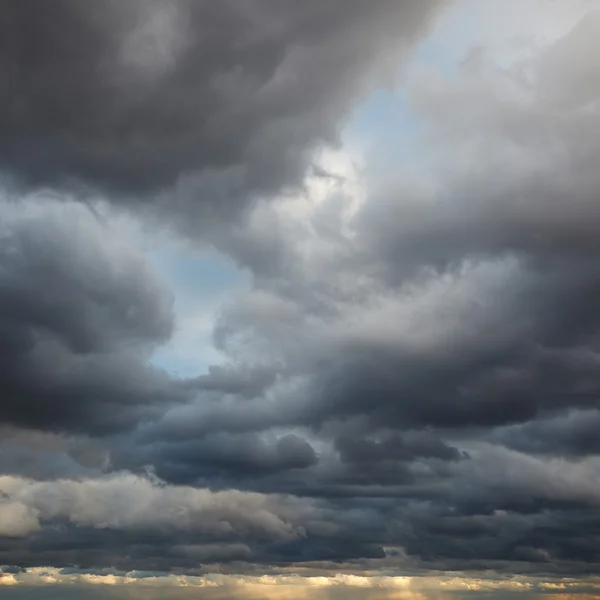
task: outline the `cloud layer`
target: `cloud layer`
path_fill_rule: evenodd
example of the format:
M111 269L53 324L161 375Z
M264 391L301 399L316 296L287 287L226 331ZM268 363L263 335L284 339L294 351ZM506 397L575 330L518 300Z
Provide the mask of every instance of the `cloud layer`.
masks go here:
M100 8L61 0L45 10L22 1L6 3L3 76L14 92L0 96L0 164L5 172L0 231L0 556L5 582L28 568L52 567L125 578L132 571L204 577L218 569L233 576L287 575L381 577L449 572L493 572L500 581L518 574L529 580L527 590L546 594L539 581L572 581L596 573L600 559L600 404L600 288L599 76L597 62L600 16L590 9L572 29L504 64L485 48L473 48L452 73L413 62L401 89L420 132L409 159L399 157L393 173L357 168L347 148L322 148L339 137L344 118L390 64L416 43L440 6L433 2L246 2L172 2L104 2ZM225 361L194 377L178 378L153 365L154 351L171 339L178 324L172 297L146 253L148 224L197 248L210 244L248 274L248 284L220 307L212 339Z
M93 7L69 0L62 0L42 9L34 2L9 1L4 8L1 30L3 65L0 89L5 89L0 106L1 166L15 182L32 186L43 184L64 187L85 186L111 192L113 199L146 200L168 190L163 200L169 210L175 205L183 222L188 214L209 218L238 211L253 195L299 184L314 147L336 140L341 121L385 65L380 55L401 53L426 25L438 0L426 0L419 3L385 0L372 7L356 0L301 3L265 0L238 3L189 0L111 1Z

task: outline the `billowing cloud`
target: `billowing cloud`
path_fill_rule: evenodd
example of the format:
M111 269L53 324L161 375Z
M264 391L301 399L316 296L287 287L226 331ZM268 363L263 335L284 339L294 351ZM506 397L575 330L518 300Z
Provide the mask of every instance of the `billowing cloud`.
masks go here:
M427 0L418 3L386 0L370 6L355 0L300 3L290 1L212 2L191 0L109 1L93 7L69 0L62 0L42 9L34 2L9 1L4 7L0 33L2 58L0 125L0 166L16 181L30 185L89 186L114 193L114 197L137 197L177 187L180 191L164 200L174 217L186 219L177 211L196 212L208 219L219 213L229 214L256 192L266 192L301 183L302 173L311 161L310 151L320 145L335 142L342 120L371 84L427 25L439 1Z
M171 385L165 374L146 365L152 348L170 338L173 327L171 300L143 256L127 238L127 231L111 231L83 205L34 199L15 203L2 203L3 219L0 228L0 319L1 341L0 378L3 394L1 423L50 430L103 431L118 428L138 418L137 411L152 411L152 406L164 400L175 401L177 394L168 391Z
M600 17L584 3L576 3L583 18L548 40L518 47L509 59L485 47L472 48L453 69L427 66L423 47L403 79L402 98L414 129L410 157L399 156L393 174L372 167L381 157L360 157L359 144L321 151L339 135L344 118L386 65L418 39L435 13L436 2L220 2L130 2L91 6L61 0L44 10L27 2L8 2L0 30L14 93L0 102L0 165L18 198L3 203L0 230L0 563L6 588L36 588L42 575L72 586L110 581L121 593L153 578L218 588L215 598L245 589L261 598L265 585L319 588L313 597L346 597L360 588L365 598L417 598L462 593L464 585L483 593L598 594L592 576L600 563L600 409L599 120L598 52ZM167 235L179 237L183 223L188 249L207 242L244 271L244 281L214 315L213 343L224 360L190 378L177 378L154 365L156 348L171 341L179 324L171 296L143 248L148 239L141 199L162 207ZM86 188L105 200L88 206L63 195ZM20 196L33 185L55 190L41 197ZM416 579L437 576L434 592Z
M116 530L168 531L193 532L200 536L228 537L232 535L262 534L275 539L288 539L303 535L301 530L294 526L292 519L302 516L302 505L286 499L271 498L237 491L212 493L208 490L156 486L151 481L128 475L93 480L75 481L38 482L6 476L0 482L1 491L9 509L14 510L15 519L6 522L3 533L6 537L22 537L40 528L40 522L65 521L82 527Z

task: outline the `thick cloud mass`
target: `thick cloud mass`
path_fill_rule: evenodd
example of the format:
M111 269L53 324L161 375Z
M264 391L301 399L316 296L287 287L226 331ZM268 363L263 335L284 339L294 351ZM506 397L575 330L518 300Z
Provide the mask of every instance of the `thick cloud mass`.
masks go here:
M159 284L143 256L130 247L123 234L114 236L83 206L47 200L2 205L4 218L0 228L0 330L0 385L3 390L1 423L61 430L96 431L133 425L138 410L150 410L154 403L177 397L165 375L148 367L146 363L150 349L171 336L173 320L168 292Z
M2 201L0 229L0 558L5 578L27 566L181 573L353 573L496 572L499 576L576 577L597 572L600 565L600 244L600 92L598 67L600 18L593 10L559 40L532 48L511 66L495 64L485 49L474 50L450 73L412 65L402 90L420 133L411 158L399 158L392 177L369 167L358 173L342 150L318 156L311 151L336 137L344 116L389 58L420 35L435 7L435 2L191 2L51 2L5 1L1 19L0 159L6 182L54 188L56 195ZM224 218L207 240L249 273L248 284L219 307L212 338L224 361L193 377L177 379L152 365L154 349L170 340L177 325L170 296L140 249L141 235L120 207L124 198L154 198L161 193L172 221L193 223L190 200ZM85 184L106 195L100 214L60 195L72 183ZM242 204L260 192L265 201ZM289 191L298 182L304 187L297 197Z
M308 152L315 146L335 140L341 117L352 107L378 65L379 54L400 49L420 32L438 1L418 2L383 0L373 5L356 0L312 2L281 0L221 1L191 0L109 0L93 5L72 0L60 0L42 8L37 1L3 1L0 23L0 165L17 180L30 185L47 184L63 186L77 181L127 196L151 193L173 187L182 176L200 177L193 189L194 202L211 204L211 210L227 210L256 191L275 190L288 184L300 183L300 175L310 159Z

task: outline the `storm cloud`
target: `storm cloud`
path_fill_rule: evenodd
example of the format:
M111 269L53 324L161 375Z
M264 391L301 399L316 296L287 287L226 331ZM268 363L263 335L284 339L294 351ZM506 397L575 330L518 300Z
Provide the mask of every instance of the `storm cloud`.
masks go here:
M570 26L508 59L485 47L472 47L452 70L429 65L420 45L407 67L404 59L449 7L433 2L159 2L103 2L97 6L60 0L48 5L6 1L0 22L0 166L3 170L0 233L0 557L4 581L37 578L42 567L78 586L86 575L127 579L154 577L264 576L349 577L375 577L482 573L543 594L542 579L570 582L596 574L600 561L600 312L599 94L600 16L582 2ZM209 246L246 277L209 318L217 364L201 365L189 378L161 368L157 353L181 333L181 306L156 265L166 237L197 257ZM343 129L360 98L382 86L388 68L402 73L400 96L418 132L408 157L388 148L395 169L378 168L384 160L374 151L355 161ZM213 283L208 275L194 290L198 305Z
M89 432L116 428L136 422L138 409L150 411L158 401L177 398L166 374L147 365L147 360L153 348L169 338L174 325L169 293L159 282L144 258L127 239L125 230L111 232L84 206L75 203L32 199L14 203L4 203L0 239L2 262L0 281L2 352L0 363L0 381L4 391L1 422L5 424L63 431Z
M211 217L216 213L232 214L254 195L300 184L314 148L335 142L343 118L393 58L400 55L427 25L439 1L412 2L383 0L372 7L356 0L300 3L291 1L212 2L191 0L106 1L92 7L72 0L61 0L43 8L36 2L4 2L1 21L0 118L0 163L7 175L21 184L100 189L112 193L113 199L155 196L168 189L167 207Z

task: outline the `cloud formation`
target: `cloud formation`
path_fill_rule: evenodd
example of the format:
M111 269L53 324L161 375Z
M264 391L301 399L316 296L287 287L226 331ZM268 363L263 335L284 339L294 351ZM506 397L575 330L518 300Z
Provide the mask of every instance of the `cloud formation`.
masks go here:
M0 280L0 324L3 352L0 361L0 379L4 394L0 423L48 430L90 433L130 426L156 403L177 398L167 375L148 366L147 359L153 347L169 338L174 327L170 295L158 281L144 257L127 240L125 231L109 231L84 205L42 199L2 204L3 220L0 230L0 242L2 261Z
M18 183L29 185L85 186L113 193L113 199L155 196L168 189L167 208L211 218L216 214L230 215L254 195L301 183L303 171L310 163L313 148L335 141L342 121L384 66L380 56L401 54L426 26L439 0L425 0L419 3L385 0L371 7L355 0L299 3L291 1L211 2L203 0L108 1L93 7L69 0L61 0L41 9L36 2L6 2L0 30L2 64L0 88L5 90L0 105L1 168Z
M315 152L338 135L343 120L389 57L419 38L438 4L431 2L342 3L224 2L211 11L205 2L107 2L96 8L62 0L45 10L9 1L1 43L17 76L14 100L0 100L0 163L18 197L2 200L0 234L0 470L0 561L4 582L36 576L42 568L68 569L51 577L114 577L123 587L133 571L153 577L208 577L218 569L226 577L317 577L344 582L322 596L335 597L364 577L367 597L422 597L417 583L392 594L376 577L421 577L451 572L497 577L472 589L556 593L597 572L600 561L600 455L596 432L600 417L600 269L598 265L600 124L597 55L600 16L587 8L573 28L504 64L485 48L473 48L452 73L416 62L408 68L402 91L419 131L411 160L400 157L393 174L356 167L348 149ZM212 338L224 361L191 378L177 378L152 364L155 350L170 340L178 324L171 296L145 253L141 202L164 203L165 229L190 222L186 244L210 243L247 273L249 283L220 307ZM196 205L221 220L196 238ZM101 204L81 204L77 182L104 196ZM41 185L55 190L40 197L24 195L24 189ZM64 39L66 22L75 35Z

